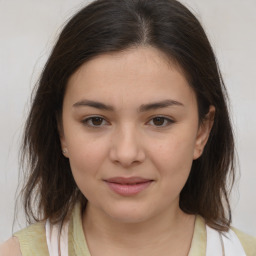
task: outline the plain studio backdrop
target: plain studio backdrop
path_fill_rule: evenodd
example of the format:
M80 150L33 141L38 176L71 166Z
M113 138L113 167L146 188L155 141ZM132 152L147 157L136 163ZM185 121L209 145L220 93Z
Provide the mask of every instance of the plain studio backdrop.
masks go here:
M30 95L33 87L36 82L55 41L65 21L89 1L77 0L0 0L0 114L1 118L0 147L0 242L11 236L14 214L15 194L18 183L18 175L19 171L18 156L22 131L30 103ZM230 97L232 120L234 127L237 154L239 158L241 176L240 180L236 183L232 197L233 221L232 225L256 237L256 169L255 165L256 151L256 70L256 0L182 0L199 19L206 31L217 56ZM21 215L14 227L14 231L26 226Z

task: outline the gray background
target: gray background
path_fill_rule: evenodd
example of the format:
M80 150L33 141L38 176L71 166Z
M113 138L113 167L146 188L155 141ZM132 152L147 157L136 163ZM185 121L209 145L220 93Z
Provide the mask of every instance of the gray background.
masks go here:
M11 235L14 210L15 193L18 182L18 153L23 126L29 107L30 93L35 83L55 41L65 21L79 9L89 1L78 0L0 0L0 115L1 119L0 146L0 243ZM250 234L256 236L256 223L255 219L256 207L256 171L255 167L256 149L256 117L255 113L256 105L256 26L256 0L182 0L197 16L205 28L214 49L217 55L230 96L232 117L236 139L237 151L240 161L241 178L236 185L232 195L233 225ZM14 227L14 231L26 225L21 214L19 220Z

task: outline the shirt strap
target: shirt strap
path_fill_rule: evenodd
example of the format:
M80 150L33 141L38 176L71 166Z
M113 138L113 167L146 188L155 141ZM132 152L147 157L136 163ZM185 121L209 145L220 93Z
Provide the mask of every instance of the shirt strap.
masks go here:
M49 254L49 256L68 256L68 228L69 222L65 222L62 226L62 229L60 224L61 223L59 223L52 225L49 220L48 218L45 225L46 234L46 238Z
M206 252L206 256L214 256L218 255L227 256L246 256L245 252L235 232L230 229L229 230L228 232L219 232L212 228L207 225L206 224L207 239Z

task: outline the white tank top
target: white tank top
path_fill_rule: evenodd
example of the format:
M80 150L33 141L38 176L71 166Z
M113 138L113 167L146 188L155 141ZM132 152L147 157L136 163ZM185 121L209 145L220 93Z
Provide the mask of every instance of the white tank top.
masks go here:
M46 222L45 230L46 228L46 238L49 254L49 256L68 256L68 230L69 222L67 222L63 223L62 230L59 223L52 225L48 219Z
M237 236L231 229L227 232L221 233L210 227L206 226L207 237L206 256L246 256L245 252ZM68 256L68 228L69 222L65 222L60 230L60 224L51 225L48 219L46 222L46 237L49 254L49 256Z

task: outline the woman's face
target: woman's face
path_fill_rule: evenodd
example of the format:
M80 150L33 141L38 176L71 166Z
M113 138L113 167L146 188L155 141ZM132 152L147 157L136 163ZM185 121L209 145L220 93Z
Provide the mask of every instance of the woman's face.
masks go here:
M189 85L182 72L176 65L167 60L164 54L152 47L142 47L111 54L105 54L97 57L81 66L68 82L63 104L62 128L60 133L62 148L66 150L65 156L69 158L73 175L78 187L87 199L91 209L98 213L119 221L134 223L147 220L167 211L179 211L179 195L187 179L190 172L192 161L201 155L209 133L211 124L207 121L199 127L197 103L195 94Z

